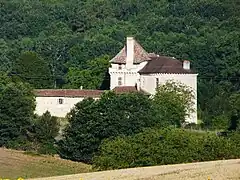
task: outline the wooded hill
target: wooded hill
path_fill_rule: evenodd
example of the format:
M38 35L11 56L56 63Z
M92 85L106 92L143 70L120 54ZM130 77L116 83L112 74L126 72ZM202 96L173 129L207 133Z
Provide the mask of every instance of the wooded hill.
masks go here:
M126 35L132 35L139 41L148 52L153 52L164 55L173 56L180 59L188 59L199 74L199 117L208 125L218 125L226 122L226 117L229 111L229 97L239 90L240 72L240 4L239 0L158 0L130 0L67 0L1 0L0 5L0 70L29 82L35 88L78 88L82 86L86 88L100 88L107 89L109 78L106 74L109 59L115 55L123 46Z

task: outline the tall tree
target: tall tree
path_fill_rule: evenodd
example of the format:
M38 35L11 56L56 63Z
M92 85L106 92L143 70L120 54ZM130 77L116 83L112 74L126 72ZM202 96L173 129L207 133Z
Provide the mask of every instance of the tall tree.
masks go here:
M53 79L48 63L45 61L34 52L25 52L23 53L22 53L18 60L16 62L13 68L14 69L13 72L16 76L32 85L32 87L37 88L49 88L53 87Z
M184 123L186 118L189 116L192 111L194 111L193 106L194 95L192 89L189 87L181 83L170 81L169 81L164 84L158 87L153 101L157 112L158 118L161 122L163 126L176 125L174 126L180 127Z
M9 146L13 145L12 142L17 141L21 142L22 141L27 140L29 134L28 134L32 124L31 122L34 114L35 104L35 99L31 89L28 84L19 81L15 82L13 81L5 75L1 75L0 82L0 146Z

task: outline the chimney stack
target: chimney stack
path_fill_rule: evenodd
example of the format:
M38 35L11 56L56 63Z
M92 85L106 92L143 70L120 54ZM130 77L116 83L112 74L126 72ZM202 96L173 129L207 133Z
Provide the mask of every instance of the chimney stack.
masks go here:
M188 70L190 70L190 61L186 60L184 60L183 63L183 69Z
M127 69L131 69L133 65L134 55L134 47L135 41L133 37L127 37L127 53L126 51L127 55L126 62L126 67Z

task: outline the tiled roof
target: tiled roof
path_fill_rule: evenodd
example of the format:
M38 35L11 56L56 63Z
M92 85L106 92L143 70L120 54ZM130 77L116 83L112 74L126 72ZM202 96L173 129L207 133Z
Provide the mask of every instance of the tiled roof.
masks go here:
M136 86L118 86L114 88L113 91L114 91L118 94L127 93L139 92L144 94L147 95L151 95L149 93L144 90L140 89L140 91L138 91Z
M100 97L100 95L105 91L99 90L89 90L71 89L38 89L34 91L34 92L37 97Z
M85 97L100 97L101 95L104 91L102 90L89 90L71 89L36 89L34 92L37 97ZM137 92L137 88L134 86L119 86L117 87L116 87L112 90L118 94L134 92Z
M146 61L150 60L149 54L143 49L139 43L135 40L134 43L134 59L133 63L136 64ZM126 51L127 49L125 45L124 47L114 58L110 60L111 63L122 64L126 64L126 59L127 55Z
M195 74L191 69L189 70L183 69L183 64L181 61L171 57L163 56L155 56L150 58L153 59L147 63L139 72L141 74L158 73L164 73L181 74Z
M126 93L133 92L137 92L137 88L134 86L118 86L114 88L113 91L115 91L117 93Z

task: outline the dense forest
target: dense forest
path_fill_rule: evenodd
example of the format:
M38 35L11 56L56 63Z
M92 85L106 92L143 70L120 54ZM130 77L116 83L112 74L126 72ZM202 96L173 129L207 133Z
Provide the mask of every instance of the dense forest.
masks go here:
M29 83L35 88L78 88L82 86L86 88L108 88L107 68L109 59L115 55L123 46L126 35L132 35L139 41L148 52L154 52L159 54L173 56L180 59L188 59L199 74L198 89L199 118L209 126L221 124L226 121L230 106L230 97L239 91L240 83L240 1L236 0L143 0L67 0L1 0L0 5L0 71L7 72L9 76L21 79Z

